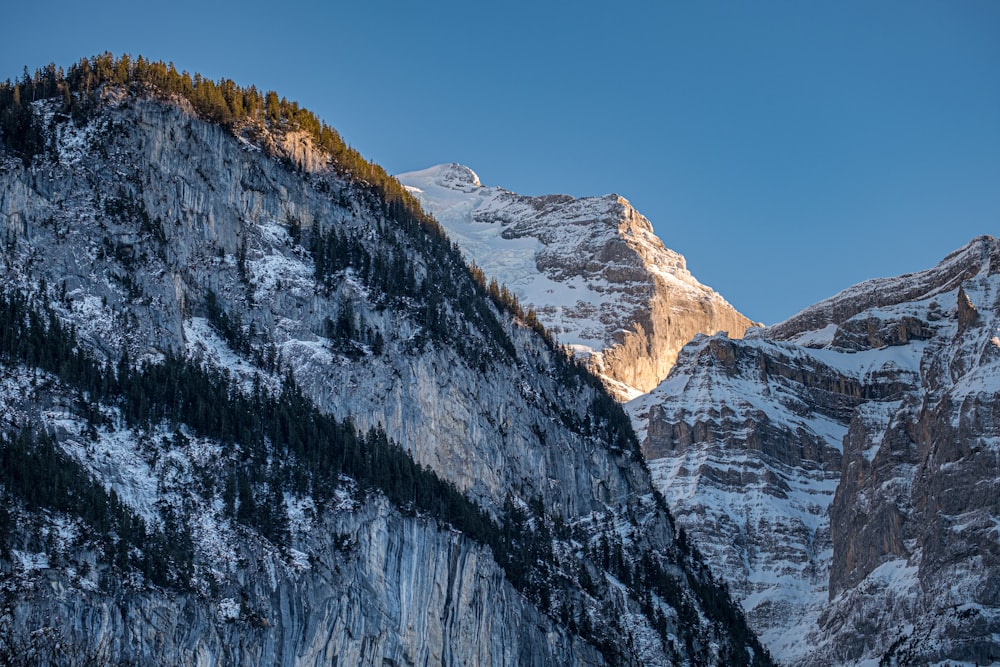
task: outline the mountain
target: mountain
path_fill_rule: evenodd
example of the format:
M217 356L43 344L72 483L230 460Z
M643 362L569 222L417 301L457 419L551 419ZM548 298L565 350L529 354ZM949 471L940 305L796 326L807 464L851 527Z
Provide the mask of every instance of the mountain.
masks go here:
M666 247L653 231L649 221L618 195L575 199L567 195L523 196L495 187L484 187L471 169L457 164L445 164L397 176L437 220L470 261L510 290L565 345L590 366L622 400L633 398L654 388L667 375L681 348L697 333L727 332L737 338L752 324L712 289L700 284L687 269L684 257Z
M673 520L653 485L626 414L594 377L469 269L441 228L392 177L348 148L333 129L277 94L181 74L161 63L104 54L60 71L53 66L0 88L0 396L0 589L0 661L10 664L487 664L506 665L771 664L737 607L688 542L676 538Z
M751 625L781 663L803 665L858 664L987 664L1000 660L1000 607L997 487L1000 471L1000 240L981 236L925 272L860 283L770 328L750 330L742 341L701 335L683 350L670 377L648 395L629 404L653 477L686 533L743 604Z

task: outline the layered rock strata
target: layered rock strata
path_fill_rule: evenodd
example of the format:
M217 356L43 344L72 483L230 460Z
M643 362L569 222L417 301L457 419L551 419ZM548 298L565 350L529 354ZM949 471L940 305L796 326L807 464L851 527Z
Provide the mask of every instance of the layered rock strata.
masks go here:
M1000 378L1000 241L982 236L926 272L858 284L772 328L751 331L742 342L703 336L686 347L670 377L649 395L630 404L655 479L682 525L742 602L755 629L780 661L792 664L935 664L945 661L985 664L1000 657L994 637L1000 628L1000 600L995 583L1000 545L995 525L1000 516L993 501L998 474Z

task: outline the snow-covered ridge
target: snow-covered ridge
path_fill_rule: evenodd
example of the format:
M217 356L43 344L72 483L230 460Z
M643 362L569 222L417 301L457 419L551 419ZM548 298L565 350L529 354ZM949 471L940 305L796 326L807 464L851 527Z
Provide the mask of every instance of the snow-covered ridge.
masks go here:
M739 337L750 323L713 290L699 283L688 271L683 256L665 247L648 222L626 199L614 194L576 199L567 195L522 196L497 187L483 186L474 171L454 162L396 176L419 200L422 206L436 217L471 262L514 292L525 307L534 309L545 326L595 368L622 397L632 398L650 389L666 376L681 346L696 333L723 330Z
M852 286L807 308L783 322L768 327L768 336L777 339L789 339L839 323L867 309L925 299L956 290L965 281L984 271L995 270L1000 264L996 241L993 237L983 235L974 239L964 246L945 257L938 265L923 271L892 277L871 279Z

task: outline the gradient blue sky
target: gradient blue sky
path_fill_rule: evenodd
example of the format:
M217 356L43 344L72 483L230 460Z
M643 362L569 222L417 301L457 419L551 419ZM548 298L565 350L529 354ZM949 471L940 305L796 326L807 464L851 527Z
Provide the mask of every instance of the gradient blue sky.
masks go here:
M485 183L527 194L566 193L579 196L619 192L649 218L666 245L686 255L690 271L751 317L771 324L862 279L924 269L979 234L1000 234L1000 2L922 1L872 2L544 2L288 2L196 3L56 2L7 6L0 50L0 80L52 62L62 66L106 50L174 62L177 68L275 91L315 111L364 154L394 174L454 160L471 166Z

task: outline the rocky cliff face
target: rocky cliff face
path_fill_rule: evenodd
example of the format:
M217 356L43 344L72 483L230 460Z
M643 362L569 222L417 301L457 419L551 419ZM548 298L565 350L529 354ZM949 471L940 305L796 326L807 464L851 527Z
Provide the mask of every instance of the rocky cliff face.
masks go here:
M674 541L673 524L656 499L624 417L596 384L539 336L490 306L446 241L315 147L307 133L230 130L202 121L188 105L104 86L100 101L80 124L59 118L56 102L35 102L33 110L47 128L46 153L26 164L7 155L0 166L0 231L5 289L51 315L22 318L31 334L78 341L63 366L23 355L15 344L4 358L4 434L38 433L39 448L51 438L69 467L80 467L129 519L100 547L89 534L92 520L63 508L15 500L3 519L13 522L2 567L8 656L50 648L39 636L98 659L189 664L691 664L768 662L696 557ZM296 406L295 386L318 413L269 433L259 446L207 436L194 425L208 406L174 421L136 418L151 400L113 387L178 359L218 370L232 400L277 400ZM317 470L303 469L277 447L295 430L312 428L329 416L356 429L372 448L382 432L422 467L373 472L394 480L442 478L459 493L431 511L413 502L386 500L386 487L340 478L333 498L318 495ZM439 518L472 500L484 514L467 525L502 524L514 533L461 533ZM156 534L185 547L187 556L166 559L168 587L150 585L159 565L150 558ZM104 369L86 391L66 366ZM530 556L518 570L518 552L499 556L503 544L516 544ZM141 518L148 544L124 534Z
M242 664L279 665L555 664L604 665L601 654L538 612L506 579L488 551L429 520L402 516L383 501L353 502L347 499L322 521L300 524L292 548L283 549L240 532L224 534L226 545L206 537L220 528L204 517L206 544L214 557L211 591L173 593L131 581L121 582L101 569L99 555L75 551L70 541L48 547L43 558L31 544L14 550L15 564L4 571L5 614L1 618L8 664L186 664L206 666Z
M861 283L769 329L751 331L742 342L702 336L684 350L669 380L631 406L654 477L681 524L742 601L752 625L779 660L793 664L854 664L886 660L890 664L924 664L952 661L985 664L1000 657L994 638L1000 623L996 582L998 545L994 497L997 474L997 332L1000 242L983 236L924 273Z
M628 399L650 390L666 377L680 350L696 333L726 332L739 338L751 323L714 291L698 282L687 270L683 256L665 247L653 231L650 223L623 198L616 195L577 199L564 195L525 197L499 188L482 186L472 169L452 163L398 176L445 228L466 256L488 275L509 287L526 307L533 309L544 325L588 363L620 398Z

